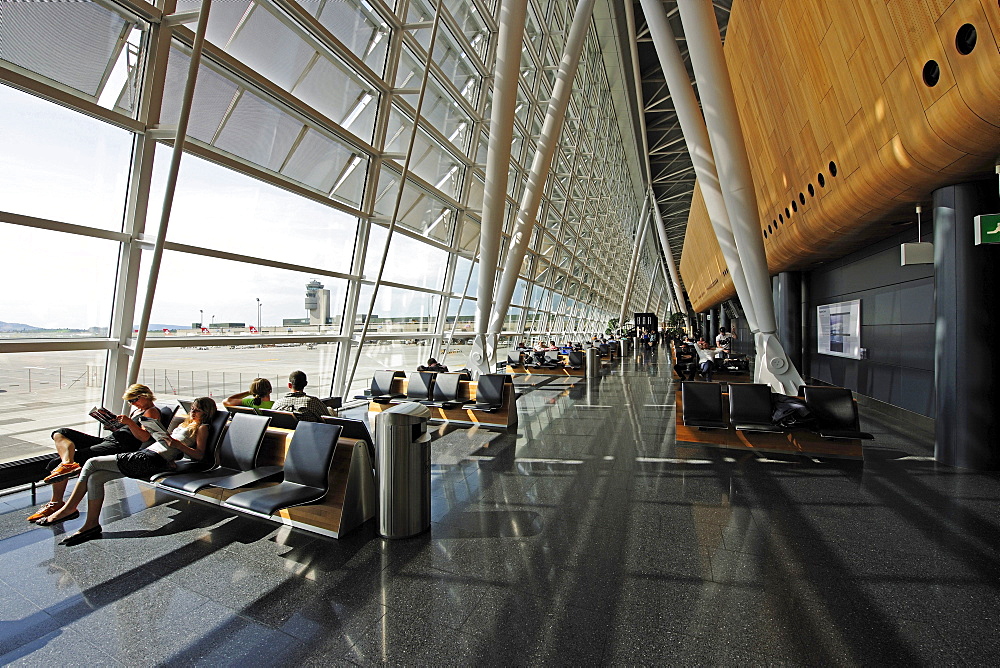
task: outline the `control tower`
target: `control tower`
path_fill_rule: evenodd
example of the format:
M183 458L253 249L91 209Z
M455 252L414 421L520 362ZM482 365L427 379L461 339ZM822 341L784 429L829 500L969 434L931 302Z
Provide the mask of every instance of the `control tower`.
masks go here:
M325 325L331 323L330 310L330 290L324 289L324 285L316 280L311 280L306 287L305 308L308 313L310 325Z

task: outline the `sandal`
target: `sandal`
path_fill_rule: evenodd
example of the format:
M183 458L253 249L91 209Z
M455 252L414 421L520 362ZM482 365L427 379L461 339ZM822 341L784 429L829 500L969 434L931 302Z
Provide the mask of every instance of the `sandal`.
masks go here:
M54 518L51 516L45 517L35 522L36 526L50 526L67 521L76 519L80 517L80 512L76 510L61 518Z

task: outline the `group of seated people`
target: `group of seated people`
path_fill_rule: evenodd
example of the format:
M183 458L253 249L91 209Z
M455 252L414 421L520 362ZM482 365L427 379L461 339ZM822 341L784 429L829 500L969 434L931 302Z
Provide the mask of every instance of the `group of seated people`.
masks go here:
M122 426L104 436L96 436L67 428L56 429L51 435L58 454L46 467L51 472L42 480L52 488L52 499L26 519L40 526L49 526L80 517L78 508L84 496L88 497L86 520L79 530L60 542L65 545L74 545L103 537L99 520L104 498L104 486L109 481L126 477L148 480L151 476L176 469L176 460L184 456L196 461L203 458L208 443L211 423L218 409L212 397L200 397L194 400L185 420L167 434L168 424L162 424L161 411L154 405L155 395L146 385L134 384L128 388L122 398L132 407L129 413L116 416ZM308 377L300 370L289 375L287 394L271 400L272 386L266 378L255 378L248 391L232 395L223 402L225 406L248 406L293 412L299 420L317 422L330 413L321 400L304 392ZM79 480L67 500L63 501L69 479L78 476Z
M249 391L235 394L229 397L223 402L223 406L232 407L241 406L292 412L299 421L320 422L322 416L329 415L326 405L317 397L306 394L304 390L308 383L307 376L303 371L298 370L290 373L287 387L289 392L275 400L271 399L272 385L266 378L256 378L251 382Z
M676 347L676 362L673 369L682 380L693 381L699 374L705 381L711 381L717 365L730 356L732 352L733 337L723 326L716 338L716 348L710 348L706 340L702 337L695 342L690 336L686 336Z
M526 359L532 358L535 365L543 366L548 364L546 353L554 352L568 355L572 351L582 351L586 348L600 348L602 356L606 356L618 342L614 337L606 338L594 336L589 342L576 342L566 341L561 347L553 340L546 342L540 339L534 347L526 346L523 342L519 342L514 345L514 349L524 354Z

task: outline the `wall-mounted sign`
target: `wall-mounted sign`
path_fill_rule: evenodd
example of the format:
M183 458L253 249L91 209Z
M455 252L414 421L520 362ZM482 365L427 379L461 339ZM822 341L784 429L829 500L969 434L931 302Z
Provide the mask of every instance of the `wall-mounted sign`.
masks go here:
M985 214L974 217L975 227L975 245L995 243L1000 243L1000 214Z
M860 341L860 299L844 302L817 306L817 351L822 354L858 359L862 359Z

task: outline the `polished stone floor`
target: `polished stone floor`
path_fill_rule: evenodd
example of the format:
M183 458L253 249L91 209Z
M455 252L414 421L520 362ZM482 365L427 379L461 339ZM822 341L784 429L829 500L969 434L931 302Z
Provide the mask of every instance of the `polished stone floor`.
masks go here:
M27 492L0 497L0 664L33 665L430 665L996 665L1000 654L1000 478L935 465L927 432L868 409L863 427L876 434L862 465L750 455L675 443L670 367L650 359L618 369L598 380L518 378L520 425L514 434L469 429L437 433L433 446L433 521L430 533L403 541L378 539L372 523L338 542L161 495L134 481L115 483L104 511L104 539L70 548L58 545L61 529L36 528L23 521L32 502Z

